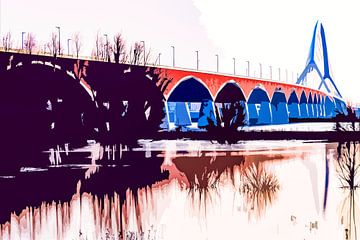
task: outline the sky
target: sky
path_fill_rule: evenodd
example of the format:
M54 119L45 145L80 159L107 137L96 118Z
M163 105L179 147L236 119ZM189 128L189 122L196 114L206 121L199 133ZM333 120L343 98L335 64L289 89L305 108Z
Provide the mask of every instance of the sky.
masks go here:
M360 33L358 25L360 21L360 2L355 0L338 1L332 0L304 0L300 1L278 0L168 0L104 0L100 1L70 0L55 1L49 0L0 0L0 35L4 36L9 30L12 34L15 46L21 46L21 32L33 32L38 43L42 45L49 40L52 32L57 33L56 25L61 27L61 41L65 52L67 52L67 39L72 37L75 32L80 32L83 44L81 55L90 55L95 42L95 33L108 34L110 42L114 34L121 32L128 47L136 42L144 41L146 49L151 51L151 62L155 60L161 52L161 65L172 65L172 46L175 46L175 63L177 67L196 68L196 51L199 51L199 70L216 71L217 54L219 58L219 72L233 74L233 57L236 61L236 74L246 75L247 61L250 61L250 75L258 77L261 65L263 78L270 77L270 65L272 69L273 80L279 78L278 69L283 82L288 71L288 82L294 82L305 66L314 27L318 20L324 25L330 62L334 80L344 98L351 101L360 103L360 95L357 91L360 87L360 78L357 73L358 59L360 52Z

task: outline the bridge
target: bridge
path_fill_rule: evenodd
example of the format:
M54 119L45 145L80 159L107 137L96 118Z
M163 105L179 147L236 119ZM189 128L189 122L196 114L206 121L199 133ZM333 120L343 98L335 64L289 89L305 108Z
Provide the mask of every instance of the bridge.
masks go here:
M243 116L245 124L251 125L287 124L293 121L316 121L316 119L330 119L339 114L347 115L347 106L332 77L328 56L324 27L321 23L316 23L311 41L309 54L303 71L295 83L288 83L254 77L215 73L167 67L109 63L89 60L80 60L68 58L21 54L17 53L0 53L0 70L3 93L0 97L0 109L3 117L13 113L14 117L7 120L6 125L18 122L18 126L23 126L19 119L27 119L33 115L36 122L47 125L46 130L72 125L67 131L59 130L59 134L65 135L80 131L81 126L96 132L101 132L102 127L106 131L121 132L127 136L132 134L135 128L140 132L152 128L174 129L179 128L184 130L205 128L210 125L221 126L227 121L231 125ZM23 112L14 113L14 107ZM30 109L34 110L34 114L29 114ZM102 123L98 121L93 119L101 119ZM36 115L41 113L43 117Z
M165 91L167 120L171 129L177 126L184 125L190 128L196 128L208 125L209 118L216 123L216 115L222 118L222 110L237 102L244 108L245 120L247 125L278 124L287 124L292 119L329 119L334 117L339 113L347 115L346 104L333 80L330 71L325 34L323 25L317 22L314 29L308 58L304 70L294 84L258 78L211 73L206 73L199 71L161 68L163 75L173 79ZM315 87L306 86L309 81L319 86Z

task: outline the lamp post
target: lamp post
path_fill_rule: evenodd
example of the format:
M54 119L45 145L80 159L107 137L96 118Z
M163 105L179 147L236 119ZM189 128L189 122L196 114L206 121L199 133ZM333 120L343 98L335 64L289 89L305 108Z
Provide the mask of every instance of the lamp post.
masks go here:
M247 63L247 75L249 78L250 74L250 61L246 61Z
M58 26L55 27L58 29L59 40L58 43L59 46L57 47L59 48L58 50L59 56L60 54L60 47L61 49L60 44L60 27Z
M173 58L173 67L175 67L175 46L171 46L173 51L172 50Z
M67 42L68 54L70 57L70 47L69 43L71 40L72 39L67 39Z
M233 74L236 75L236 60L237 59L233 58Z
M24 38L24 36L25 32L22 32L22 51L24 48L23 44Z
M272 66L269 66L270 72L270 78L272 81Z
M109 56L108 55L108 35L106 34L104 34L106 41L105 39L106 43L105 41L105 47L104 51L105 55L105 62L106 60Z
M262 65L263 64L259 63L259 75L261 79L262 77Z
M141 41L142 44L143 42L143 46L144 50L143 49L144 53L144 67L146 64L146 52L145 45L145 41Z
M199 67L199 51L198 50L194 51L196 52L196 68L198 71Z
M158 65L160 65L160 61L161 53L159 53L157 58L154 64L155 66L157 62L158 61L159 61Z
M279 77L279 81L281 81L281 70L279 66L278 71Z
M217 65L216 66L217 68L216 67L217 71L218 73L219 71L219 58L218 54L214 55L216 56L217 63L216 61Z

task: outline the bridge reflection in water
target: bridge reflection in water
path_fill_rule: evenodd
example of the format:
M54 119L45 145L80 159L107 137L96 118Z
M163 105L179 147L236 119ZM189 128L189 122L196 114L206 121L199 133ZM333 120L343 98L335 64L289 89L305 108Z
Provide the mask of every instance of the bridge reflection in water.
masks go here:
M352 167L346 171L347 166L358 166L357 144L339 144L339 161L337 157L337 144L292 142L244 142L232 145L217 145L202 141L170 141L150 142L142 141L142 147L131 151L113 151L108 154L102 146L95 144L89 147L93 156L92 163L62 165L55 162L48 168L23 168L20 174L12 178L4 178L0 179L3 190L1 211L12 217L2 220L0 239L7 239L224 239L234 239L240 237L255 239L308 239L355 239L357 206L356 184L357 179ZM76 151L70 151L69 156L80 158Z

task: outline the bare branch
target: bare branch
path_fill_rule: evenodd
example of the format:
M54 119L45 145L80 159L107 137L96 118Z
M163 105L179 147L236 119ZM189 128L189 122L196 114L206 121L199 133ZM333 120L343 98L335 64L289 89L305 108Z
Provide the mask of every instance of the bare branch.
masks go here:
M121 33L117 33L114 37L114 42L112 46L112 51L113 49L115 63L119 63L121 54L125 54L125 41Z
M80 38L80 33L78 32L76 32L73 37L73 41L75 49L77 59L79 56L79 55L82 45L81 36Z
M11 32L7 32L5 36L3 36L2 41L2 45L5 51L9 51L12 47L13 42L11 38L12 37Z
M33 33L29 33L28 32L27 37L25 41L25 48L26 52L30 54L31 55L36 45L35 36Z

